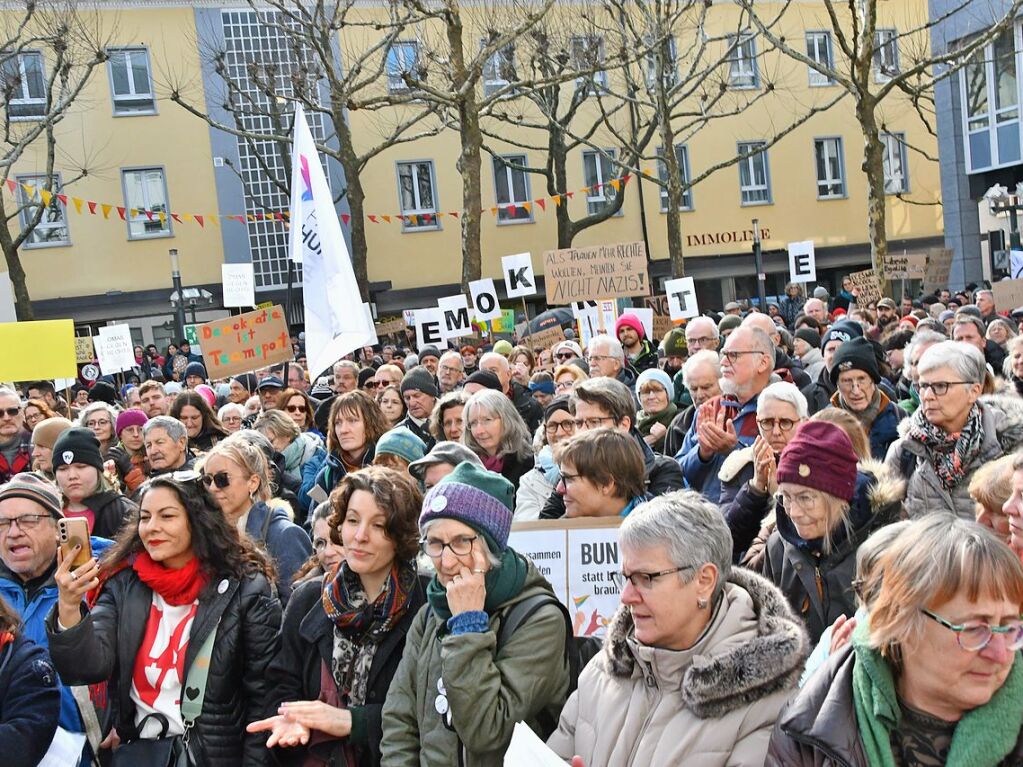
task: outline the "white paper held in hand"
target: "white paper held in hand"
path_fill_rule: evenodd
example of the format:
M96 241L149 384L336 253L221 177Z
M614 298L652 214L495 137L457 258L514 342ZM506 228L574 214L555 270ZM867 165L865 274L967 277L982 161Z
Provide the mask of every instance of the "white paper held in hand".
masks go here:
M529 726L522 722L518 722L515 726L512 739L504 757L504 767L522 767L526 764L530 767L565 767L565 762L539 738Z

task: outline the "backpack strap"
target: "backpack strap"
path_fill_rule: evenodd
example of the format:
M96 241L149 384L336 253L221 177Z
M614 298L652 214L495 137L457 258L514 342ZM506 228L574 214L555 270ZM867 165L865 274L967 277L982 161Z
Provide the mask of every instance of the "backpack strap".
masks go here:
M212 653L218 631L219 621L213 628L200 647L187 673L185 683L182 692L180 708L186 732L186 743L188 732L200 716L202 712L209 674Z

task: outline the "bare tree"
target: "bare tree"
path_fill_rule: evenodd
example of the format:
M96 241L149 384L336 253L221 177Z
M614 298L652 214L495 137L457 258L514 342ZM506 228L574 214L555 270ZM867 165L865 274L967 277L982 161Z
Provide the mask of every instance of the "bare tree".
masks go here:
M107 61L106 39L97 19L80 14L74 1L40 2L29 0L21 11L8 11L0 22L0 78L4 155L0 163L0 183L12 186L14 168L23 157L30 154L43 168L41 184L31 186L33 193L13 185L18 201L13 204L0 195L0 247L3 251L15 298L17 318L21 321L33 320L34 314L20 255L20 246L34 238L45 238L48 230L39 228L42 221L57 222L65 220L67 199L55 185L55 164L60 140L59 124L71 112L97 67ZM83 160L70 178L62 178L62 188L89 174L88 163Z
M932 50L930 35L934 28L962 13L976 13L980 4L974 0L961 0L942 13L924 20L908 19L908 27L896 29L879 19L879 8L888 9L877 0L821 1L823 13L815 22L826 28L834 42L831 56L803 47L803 40L794 43L775 30L778 19L794 5L791 0L767 9L751 0L738 0L739 5L748 13L751 26L786 56L808 67L853 100L855 118L863 139L863 158L861 167L867 179L867 220L873 266L881 275L888 250L885 191L884 152L881 136L885 131L884 107L900 100L928 122L927 103L933 104L933 90L935 83L956 73L981 49L1010 25L1023 7L1023 0L1015 0L1000 14L992 10L992 23L976 36L940 50Z

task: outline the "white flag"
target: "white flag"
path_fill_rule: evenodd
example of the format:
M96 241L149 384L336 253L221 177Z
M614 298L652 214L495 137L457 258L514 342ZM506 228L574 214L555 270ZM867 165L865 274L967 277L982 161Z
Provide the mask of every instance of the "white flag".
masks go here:
M306 347L310 376L313 380L346 354L375 341L373 322L361 308L362 299L330 191L302 108L296 104L293 159L290 252L291 260L303 263L303 271Z

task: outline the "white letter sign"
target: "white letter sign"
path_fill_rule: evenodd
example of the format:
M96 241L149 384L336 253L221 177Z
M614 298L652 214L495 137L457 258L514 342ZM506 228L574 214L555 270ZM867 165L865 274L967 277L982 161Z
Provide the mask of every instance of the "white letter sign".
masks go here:
M665 281L665 288L668 301L671 320L689 319L698 316L699 312L697 298L695 291L694 277L683 277Z
M797 283L816 282L816 277L814 244L812 240L788 243L788 251L790 271L790 281Z
M507 294L510 298L529 296L537 293L530 252L502 257L502 265Z
M468 283L476 320L487 321L498 319L502 316L502 310L499 304L497 292L493 279L487 278Z

